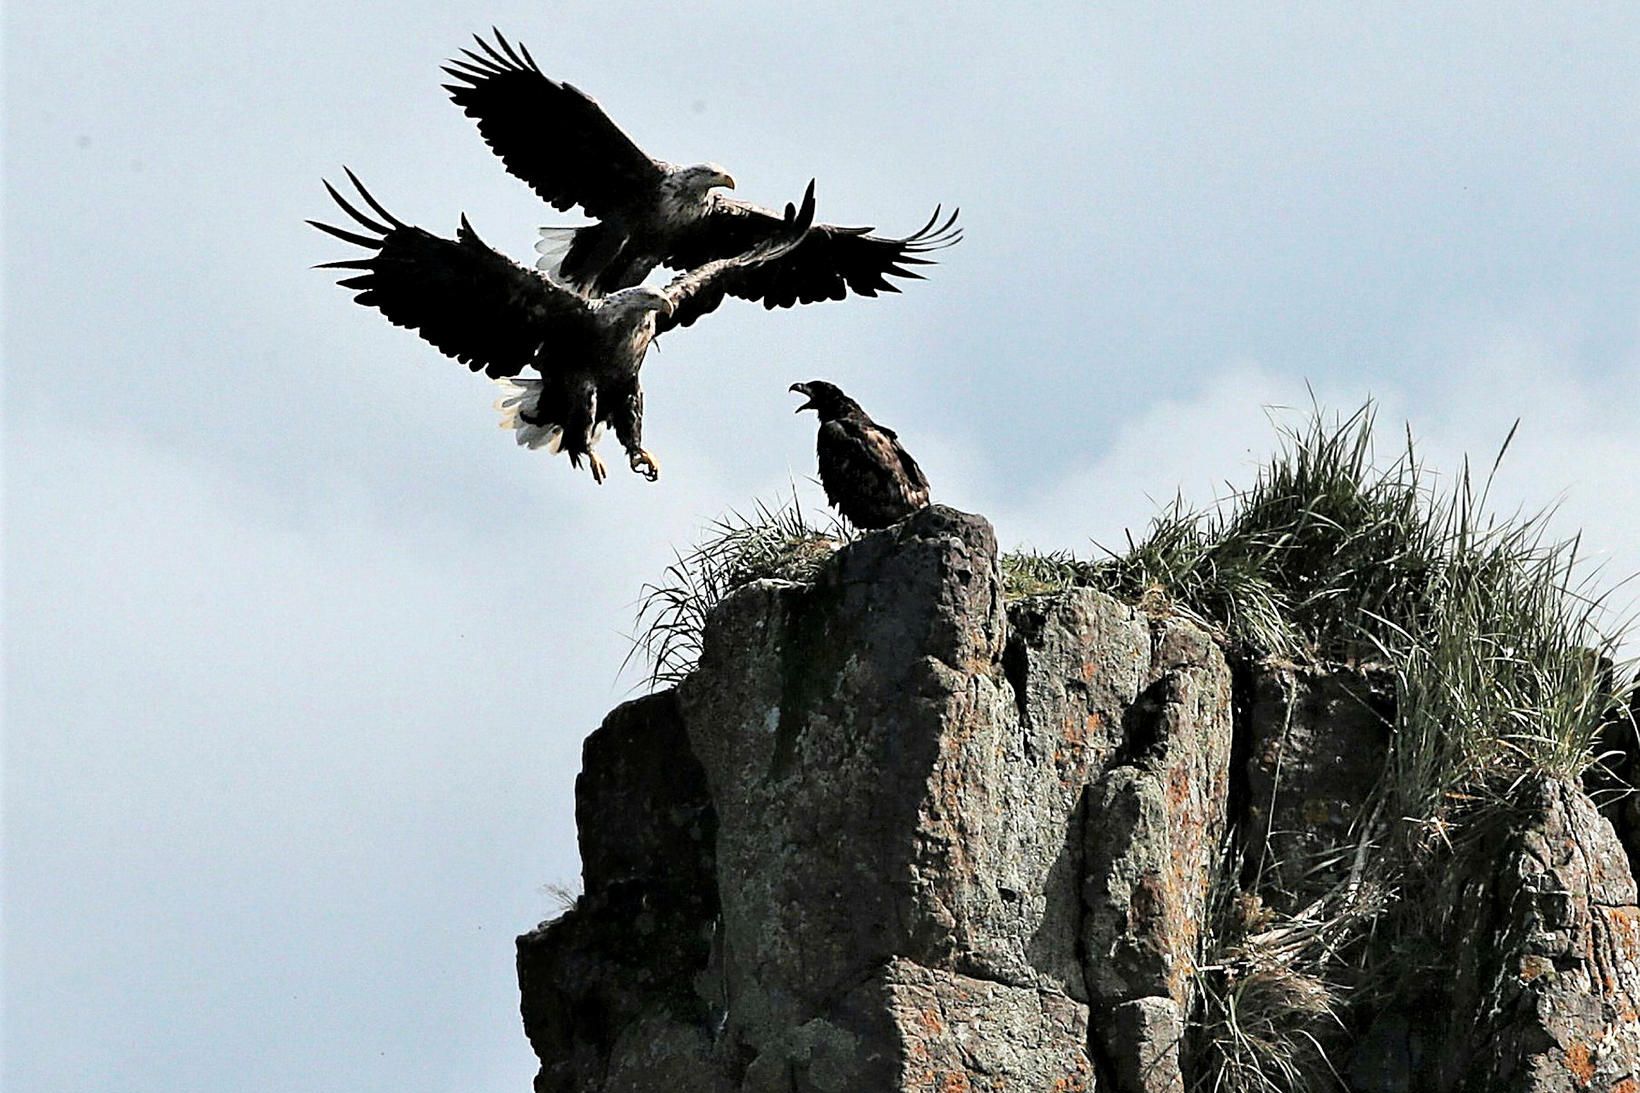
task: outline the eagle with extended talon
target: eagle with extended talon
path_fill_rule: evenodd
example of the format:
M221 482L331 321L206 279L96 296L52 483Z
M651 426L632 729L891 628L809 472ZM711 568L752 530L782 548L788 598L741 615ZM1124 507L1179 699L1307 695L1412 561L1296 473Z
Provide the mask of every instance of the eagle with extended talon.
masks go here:
M593 448L606 425L614 429L633 470L655 481L659 464L642 446L643 397L638 375L649 346L660 333L688 324L720 305L732 277L782 255L801 243L815 213L812 182L799 209L788 205L779 230L756 247L681 274L661 288L634 286L593 299L512 261L481 241L463 215L456 240L446 239L395 219L348 170L348 178L378 220L359 210L326 181L331 198L369 235L310 220L312 226L371 252L364 257L328 263L321 267L362 271L338 283L357 292L355 302L380 310L392 324L410 328L441 351L496 380L508 379L509 393L497 404L520 445L566 453L575 468L585 459L596 482L603 483L607 470ZM532 367L540 378L517 378Z
M540 269L594 297L640 283L659 265L685 270L744 252L782 234L780 214L715 192L734 188L734 178L716 164L679 166L650 158L606 115L595 100L571 85L545 77L523 45L513 45L496 30L494 45L482 37L444 70L458 82L444 85L509 171L561 212L577 206L599 223L575 228L542 228ZM955 211L942 221L938 207L925 226L905 238L878 237L871 228L816 224L805 240L776 259L728 272L721 282L729 294L775 307L898 290L889 277L922 279L911 267L932 264L926 255L960 240Z
M790 389L807 397L796 411L815 410L820 421L816 449L821 483L830 504L858 528L869 530L887 527L929 504L929 482L919 466L899 442L895 431L873 421L853 399L829 382L816 380L792 385Z

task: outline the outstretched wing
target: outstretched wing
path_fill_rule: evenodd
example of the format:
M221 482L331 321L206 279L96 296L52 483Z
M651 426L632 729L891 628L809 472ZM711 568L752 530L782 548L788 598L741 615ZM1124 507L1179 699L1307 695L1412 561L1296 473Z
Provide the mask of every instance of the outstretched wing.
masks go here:
M737 278L730 294L761 302L769 309L844 297L851 291L866 296L901 290L889 280L890 276L922 280L922 275L907 267L933 264L925 255L952 245L962 239L956 209L942 221L939 207L920 230L900 239L870 235L874 228L815 225L801 244L777 260L771 260ZM753 247L780 231L781 221L772 211L719 195L712 212L681 234L664 260L675 268L691 268Z
M361 234L312 220L310 225L371 252L367 257L329 263L320 267L364 271L339 281L342 286L356 291L355 302L380 310L393 324L411 329L446 354L493 377L514 376L534 362L544 342L570 350L591 340L596 326L586 299L497 253L478 238L463 215L457 240L446 239L394 219L366 190L350 170L346 173L363 200L386 223L380 223L356 209L326 181L324 186L343 211L372 234Z
M743 287L746 278L757 278L768 264L782 261L803 245L811 232L815 206L814 183L811 179L799 209L788 203L783 217L774 221L775 228L743 253L705 263L672 279L663 290L673 304L672 315L657 314L657 334L681 326L689 326L698 318L716 309L726 294L746 297Z
M508 172L526 182L537 195L560 211L580 205L588 216L599 219L619 217L623 210L647 203L665 175L662 166L641 151L608 117L594 99L572 86L546 78L522 44L516 48L494 29L495 45L475 35L481 53L467 48L443 70L459 82L444 86L455 103L476 121L483 139L502 160Z

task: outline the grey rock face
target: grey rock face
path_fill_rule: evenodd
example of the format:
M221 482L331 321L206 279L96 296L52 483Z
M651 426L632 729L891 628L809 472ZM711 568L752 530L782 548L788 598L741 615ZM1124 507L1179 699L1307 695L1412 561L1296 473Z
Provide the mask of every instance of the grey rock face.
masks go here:
M697 988L696 979L708 965L717 906L713 861L715 820L701 767L690 754L674 695L663 693L623 705L611 713L583 747L583 771L577 782L577 814L586 890L572 910L518 939L517 961L524 1028L542 1065L535 1082L536 1093L579 1093L583 1090L649 1089L644 1073L670 1073L668 1085L681 1093L729 1088L709 1057L712 1004Z
M1494 849L1480 858L1497 864L1490 876L1455 878L1450 905L1457 911L1453 940L1461 949L1445 1046L1439 1062L1439 1090L1557 1093L1596 1089L1635 1093L1640 1066L1640 909L1625 853L1610 825L1576 786L1547 780L1528 789L1518 823L1493 834Z
M1143 997L1166 997L1182 1008L1187 1000L1187 982L1204 918L1209 885L1225 825L1231 739L1231 694L1228 668L1212 643L1193 625L1171 621L1155 626L1153 655L1147 660L1144 689L1125 713L1125 746L1091 788L1089 819L1084 831L1087 859L1083 889L1087 910L1083 941L1089 960L1090 992L1108 1008Z
M587 741L576 803L587 892L570 913L518 939L524 1026L542 1063L536 1093L875 1093L894 1090L1184 1092L1195 1076L1182 1047L1192 1014L1192 981L1222 844L1234 824L1271 899L1298 905L1349 867L1353 825L1381 768L1394 716L1385 679L1353 668L1254 664L1232 671L1206 632L1177 618L1154 619L1088 589L1004 605L995 542L986 521L937 506L837 551L811 585L759 582L728 596L709 621L699 668L679 689L620 706ZM1581 790L1550 782L1489 837L1496 843L1439 894L1431 945L1456 969L1403 1006L1356 1024L1350 1083L1360 1093L1601 1090L1640 1093L1631 1076L1640 1053L1640 909L1623 849Z
M1258 874L1261 897L1280 911L1293 911L1346 877L1357 862L1354 834L1363 808L1382 773L1395 714L1394 679L1384 670L1334 666L1297 666L1267 659L1251 667L1248 681L1246 804L1250 867Z
M1629 857L1631 873L1640 865L1640 795L1630 788L1640 784L1640 689L1631 694L1627 709L1614 703L1605 715L1593 749L1598 761L1587 770L1582 779L1583 787L1599 805L1601 813L1610 820ZM1609 683L1613 670L1609 661L1602 659L1602 666Z
M720 822L718 864L731 1025L736 1035L758 1048L812 1017L891 956L905 955L931 966L952 966L987 942L985 900L970 889L966 864L951 857L969 849L955 825L972 821L988 831L998 813L994 785L975 776L972 763L994 751L998 718L1011 710L1011 700L992 677L1005 631L991 530L984 523L937 507L840 552L812 586L753 584L724 601L707 629L700 667L679 691L691 741L707 773Z
M1091 1003L1095 1041L1121 1091L1182 1091L1180 1052L1188 985L1226 815L1232 723L1231 680L1224 658L1200 628L1176 620L1150 621L1102 594L1078 589L1053 599L1020 605L1009 615L1016 628L1008 658L1028 754L1051 755L1055 780L1037 779L1033 831L1066 826L1081 837L1064 855L1067 870L1078 879L1072 893L1051 885L1044 892L1048 906L1067 909L1050 921L1079 921L1072 947L1061 944L1038 950L1082 962L1084 975L1063 977L1070 993ZM1040 803L1057 801L1061 807L1044 811Z
M1214 850L1222 830L1230 728L1229 678L1222 657L1202 633L1181 623L1157 627L1105 596L1084 590L1015 610L1013 640L1002 605L994 542L985 522L937 508L841 553L811 588L767 583L744 589L724 603L710 625L700 669L680 690L686 720L719 812L718 864L731 1030L743 1043L780 1057L790 1030L827 1015L849 989L892 960L1000 988L987 996L999 1006L1016 991L1051 993L1056 1014L1089 1002L1108 1014L1134 999L1163 995L1180 1006ZM1059 1054L1086 1063L1086 1018Z

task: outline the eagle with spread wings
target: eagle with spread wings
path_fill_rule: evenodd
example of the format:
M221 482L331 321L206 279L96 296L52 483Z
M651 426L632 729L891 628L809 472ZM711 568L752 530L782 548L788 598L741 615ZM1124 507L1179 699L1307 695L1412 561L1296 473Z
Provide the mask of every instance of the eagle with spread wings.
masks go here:
M642 447L643 396L638 371L654 338L716 309L733 287L802 244L814 216L814 189L811 181L800 208L788 205L773 230L744 252L700 264L659 287L631 286L594 298L517 263L482 242L464 215L454 241L403 223L387 211L348 169L347 176L374 218L348 201L327 181L324 185L335 202L364 232L308 220L312 226L369 253L320 267L359 271L338 283L357 292L355 302L378 310L393 324L412 329L445 354L497 380L508 380L508 393L497 405L521 445L567 454L573 467L586 460L595 482L603 483L607 469L593 448L605 427L612 427L634 470L653 482L659 475L658 461ZM530 368L538 377L521 377Z
M728 172L713 163L678 166L647 156L604 112L593 98L571 85L545 76L527 50L494 31L494 44L481 37L443 70L457 81L445 87L507 169L553 207L563 212L577 206L599 222L579 228L542 228L541 267L566 284L594 297L641 283L657 266L690 269L746 252L783 234L779 213L716 192L736 185ZM889 278L922 279L913 267L932 264L928 254L958 242L957 211L942 220L939 207L921 229L900 239L877 236L872 228L818 224L801 243L775 258L724 273L719 283L729 295L761 302L770 309L845 297L901 291Z

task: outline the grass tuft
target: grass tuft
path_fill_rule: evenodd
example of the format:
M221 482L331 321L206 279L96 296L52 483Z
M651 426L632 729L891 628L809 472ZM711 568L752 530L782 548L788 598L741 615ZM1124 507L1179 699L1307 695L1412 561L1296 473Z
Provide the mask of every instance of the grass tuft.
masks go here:
M1338 860L1352 862L1347 881L1306 895L1303 910L1286 915L1266 908L1262 896L1283 896L1236 867L1221 871L1216 912L1198 959L1192 1027L1192 1088L1237 1093L1341 1088L1332 1048L1351 1007L1362 1014L1405 992L1408 980L1438 978L1448 953L1429 950L1423 910L1437 877L1463 865L1467 835L1507 812L1527 781L1546 777L1576 779L1590 766L1613 711L1632 707L1632 668L1619 660L1625 625L1605 631L1606 606L1572 541L1548 536L1548 512L1496 516L1487 507L1488 486L1514 435L1506 439L1485 478L1475 483L1467 464L1445 489L1420 465L1409 433L1386 462L1376 458L1371 403L1345 417L1329 418L1315 407L1297 427L1280 429L1280 446L1249 486L1200 511L1174 500L1126 550L1090 561L1063 554L1015 554L1003 559L1011 596L1036 595L1081 585L1102 589L1152 612L1192 616L1220 635L1233 658L1385 664L1396 681L1396 713L1384 772ZM1303 874L1302 863L1278 863L1270 875ZM1241 831L1236 860L1256 833Z
M732 512L712 522L693 550L678 555L659 580L644 586L638 606L633 644L622 670L638 655L650 665L646 682L651 689L677 684L694 669L701 651L701 639L707 617L718 602L736 589L762 579L809 581L826 558L855 535L844 523L828 514L822 523L813 522L794 495L773 504L758 501L749 515Z

